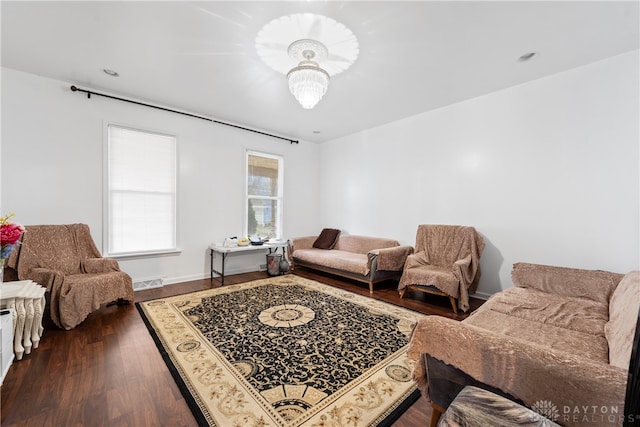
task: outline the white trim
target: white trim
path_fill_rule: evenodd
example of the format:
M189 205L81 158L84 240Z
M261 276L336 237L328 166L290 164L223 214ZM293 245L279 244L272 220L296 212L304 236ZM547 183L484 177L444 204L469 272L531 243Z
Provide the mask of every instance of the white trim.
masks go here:
M471 297L479 299L487 300L494 294L491 294L483 292L477 292L475 293L470 295Z
M164 251L134 252L130 253L121 253L111 254L106 257L120 260L139 259L152 257L180 255L183 249L177 248L173 249Z
M202 280L210 280L210 273L204 273L204 274L170 277L162 277L163 282L163 286L185 283L186 282ZM225 278L228 276L246 273L255 272L261 272L266 270L257 269L250 267L244 267L231 269L225 272ZM214 273L214 279L215 283L219 284L219 278L220 276ZM149 279L133 279L133 283ZM139 289L139 290L150 289L150 288Z

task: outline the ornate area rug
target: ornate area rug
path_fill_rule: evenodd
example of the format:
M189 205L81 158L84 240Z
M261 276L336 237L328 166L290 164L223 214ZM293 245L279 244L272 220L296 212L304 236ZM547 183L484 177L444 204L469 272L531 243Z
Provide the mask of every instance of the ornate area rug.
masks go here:
M296 276L287 275L136 304L157 345L200 425L225 427L238 426L271 426L286 427L309 426L389 426L419 395L411 376L414 365L405 355L413 324L425 315Z

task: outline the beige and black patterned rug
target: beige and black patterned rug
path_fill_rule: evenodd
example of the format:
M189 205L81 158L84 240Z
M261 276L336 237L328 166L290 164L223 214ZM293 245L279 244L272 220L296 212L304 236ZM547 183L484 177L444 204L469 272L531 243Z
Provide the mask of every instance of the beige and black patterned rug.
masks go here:
M419 395L411 378L412 362L406 358L406 349L413 324L425 315L292 275L287 275L136 304L157 345L200 425L227 426L266 426L287 427L310 426L389 426Z

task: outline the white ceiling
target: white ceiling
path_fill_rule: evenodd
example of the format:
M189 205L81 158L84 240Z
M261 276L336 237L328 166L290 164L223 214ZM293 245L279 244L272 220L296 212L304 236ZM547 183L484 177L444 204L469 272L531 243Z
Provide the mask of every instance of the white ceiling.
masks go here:
M134 98L289 137L314 142L325 141L640 48L638 1L501 2L421 1L317 1L101 2L90 1L62 2L1 1L2 66L69 82L79 87ZM358 37L360 54L351 68L333 78L326 96L313 110L303 110L289 92L285 77L261 62L255 49L256 35L265 24L282 15L314 11L344 24ZM520 63L517 58L528 51L540 52L534 60ZM106 67L121 74L116 79L101 72Z

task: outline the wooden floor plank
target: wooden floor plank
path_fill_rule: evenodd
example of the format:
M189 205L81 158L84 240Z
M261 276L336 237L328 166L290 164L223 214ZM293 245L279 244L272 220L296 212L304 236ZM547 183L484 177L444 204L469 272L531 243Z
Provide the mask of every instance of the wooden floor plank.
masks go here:
M12 365L0 390L1 426L148 426L195 426L196 422L136 309L133 304L123 306L105 306L90 315L83 323L69 331L59 330L47 319L40 347ZM468 314L453 314L447 298L420 293L408 293L400 300L394 281L375 285L374 298L427 314L441 315L461 320ZM204 279L136 292L136 302L144 301L221 286L217 280ZM431 409L426 400L420 397L396 422L393 427L423 427L428 425ZM296 274L353 292L369 296L367 284L299 269ZM234 284L268 277L265 271L225 277L225 284ZM476 308L484 301L471 299L472 310Z

